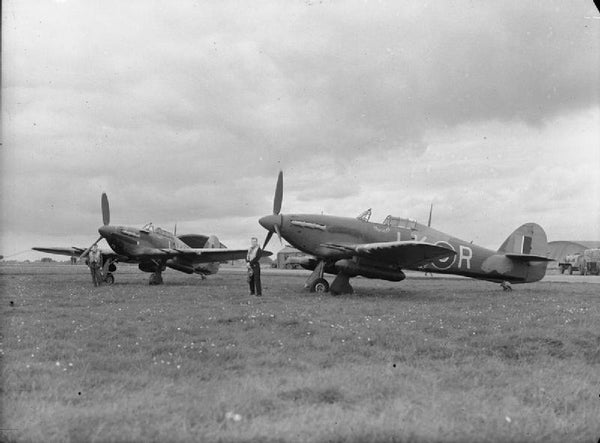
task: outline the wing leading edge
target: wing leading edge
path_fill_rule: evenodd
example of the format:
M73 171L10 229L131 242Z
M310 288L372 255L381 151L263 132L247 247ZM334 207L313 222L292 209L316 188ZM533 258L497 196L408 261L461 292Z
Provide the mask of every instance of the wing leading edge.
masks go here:
M176 249L164 248L148 248L135 255L138 259L149 258L173 258L178 257L196 263L220 262L232 260L245 259L247 255L247 249L202 248ZM269 256L273 253L269 251L263 251L262 256Z
M59 255L72 256L78 256L82 254L85 250L85 249L77 247L34 247L31 249L39 252L55 254Z
M445 247L425 242L413 241L396 241L392 242L387 242L356 244L343 244L327 243L322 246L340 251L345 251L355 256L367 258L378 261L389 263L393 263L403 268L421 265L443 257L450 257L456 255L455 251Z
M134 256L129 257L121 256L111 251L101 250L103 257L114 258L124 262L132 262L141 261L145 259L167 259L176 257L180 257L188 260L194 263L199 263L220 262L241 259L245 259L247 255L247 249L203 248L176 249L162 248L146 248ZM31 249L41 252L69 256L80 256L85 250L85 248L73 247L34 247ZM267 251L263 251L262 256L271 256L273 252Z
M79 257L87 248L73 247L32 247L32 250L47 253L60 255L71 256ZM129 258L115 253L114 251L102 249L100 251L103 257L107 258L116 259L121 262L128 262Z

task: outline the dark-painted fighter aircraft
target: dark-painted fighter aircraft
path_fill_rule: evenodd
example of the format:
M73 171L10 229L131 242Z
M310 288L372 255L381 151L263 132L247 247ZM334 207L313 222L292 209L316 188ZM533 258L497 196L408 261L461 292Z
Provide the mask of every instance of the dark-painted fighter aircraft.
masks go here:
M283 191L283 175L280 171L276 187L273 214L260 218L259 223L268 231L263 250L275 232L294 247L314 257L305 259L302 266L313 271L305 284L311 291L326 292L330 290L334 294L352 293L349 278L358 276L393 281L405 280L404 269L460 275L500 283L506 289L510 289L510 283L523 283L539 281L545 275L548 250L546 234L540 226L534 223L526 223L515 230L505 241L497 251L487 249L436 230L412 220L389 216L381 223L369 222L370 211L356 218L309 214L281 214ZM323 277L324 273L337 275L330 286Z
M203 278L207 275L214 274L218 271L220 262L246 258L247 249L228 249L213 235L208 236L193 234L182 235L178 236L149 223L140 229L124 226L111 226L109 205L107 196L103 192L101 200L103 224L98 230L101 236L88 248L68 247L57 247L53 248L39 247L31 248L36 251L71 256L79 256L80 260L87 256L92 246L104 238L112 249L111 251L101 250L103 259L102 274L106 283L111 284L115 281L112 273L116 270L116 262L137 263L141 271L150 273L149 284L154 285L163 283L162 272L168 267L189 274L200 274ZM262 255L272 255L267 250Z

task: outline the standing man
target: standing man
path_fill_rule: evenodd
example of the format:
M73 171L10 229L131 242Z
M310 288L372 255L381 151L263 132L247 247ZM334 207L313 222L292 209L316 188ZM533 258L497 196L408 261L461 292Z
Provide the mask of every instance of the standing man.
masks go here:
M94 286L99 286L102 282L101 265L102 267L102 256L96 244L94 244L91 249L88 256L88 262L90 269Z
M248 251L246 260L248 271L248 281L251 295L262 296L262 291L260 275L260 264L259 262L261 257L262 251L258 245L258 239L254 236L251 240L251 246Z

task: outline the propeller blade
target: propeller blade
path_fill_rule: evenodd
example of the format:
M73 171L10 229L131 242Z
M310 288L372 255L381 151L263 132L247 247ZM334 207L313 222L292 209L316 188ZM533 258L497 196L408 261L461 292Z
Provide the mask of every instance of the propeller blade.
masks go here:
M282 237L279 229L279 225L275 224L273 226L278 236L280 243L283 244L282 241Z
M109 225L110 221L110 214L108 198L106 194L107 193L103 193L101 199L101 204L103 221L103 225Z
M91 245L79 256L78 260L81 260L87 256L92 247L98 243L103 237L101 236Z
M266 250L265 249L271 238L273 234L273 232L271 231L269 231L266 237L263 245L262 250Z
M275 193L274 199L273 212L276 216L280 213L282 204L283 192L283 171L280 171L278 177Z

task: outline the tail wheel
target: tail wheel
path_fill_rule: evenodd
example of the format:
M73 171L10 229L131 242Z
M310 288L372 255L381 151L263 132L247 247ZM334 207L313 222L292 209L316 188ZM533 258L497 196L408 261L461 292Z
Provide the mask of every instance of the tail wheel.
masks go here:
M109 285L115 284L114 283L115 279L112 273L108 273L104 279L104 282Z
M322 278L318 278L311 284L310 288L310 292L324 293L329 291L329 286L328 281Z

